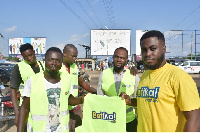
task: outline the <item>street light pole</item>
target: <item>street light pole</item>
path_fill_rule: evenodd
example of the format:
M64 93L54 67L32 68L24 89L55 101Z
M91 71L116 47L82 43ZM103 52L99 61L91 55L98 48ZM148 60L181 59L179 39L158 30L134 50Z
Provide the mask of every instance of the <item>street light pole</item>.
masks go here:
M106 66L108 69L108 42L107 45L107 66ZM107 27L107 26L104 27L108 30L109 30Z
M0 45L0 49L1 55L3 55L2 52L2 42L3 38L4 38L2 34L0 32L0 39L1 37Z

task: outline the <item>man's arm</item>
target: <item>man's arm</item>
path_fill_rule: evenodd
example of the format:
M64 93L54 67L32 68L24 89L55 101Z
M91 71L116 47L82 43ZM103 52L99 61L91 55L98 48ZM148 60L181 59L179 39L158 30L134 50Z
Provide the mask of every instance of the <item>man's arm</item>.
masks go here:
M10 93L11 99L13 106L15 114L15 120L14 122L17 127L17 125L19 112L18 107L19 109L19 105L17 95L17 91L19 86L22 81L21 75L20 74L18 65L15 65L13 69L11 74L10 87Z
M68 99L68 105L75 105L82 104L84 101L84 96L86 95L82 95L82 97L74 97L71 93Z
M15 115L15 119L14 123L17 127L18 118L19 114L18 106L19 108L18 102L17 93L17 89L11 87L10 90L10 95L14 110Z
M138 72L138 71L136 67L134 66L130 68L130 74L132 74L134 76L139 73Z
M91 93L96 94L97 92L93 89L91 89L89 85L85 82L81 76L79 77L78 78L78 82L79 86L80 86L84 89Z
M24 97L23 100L23 102L19 112L19 119L17 128L17 132L23 132L24 130L25 125L27 121L29 112L30 110L30 97Z
M197 110L187 111L183 111L183 113L186 119L185 127L184 128L184 132L199 132L200 128L200 109L195 109Z

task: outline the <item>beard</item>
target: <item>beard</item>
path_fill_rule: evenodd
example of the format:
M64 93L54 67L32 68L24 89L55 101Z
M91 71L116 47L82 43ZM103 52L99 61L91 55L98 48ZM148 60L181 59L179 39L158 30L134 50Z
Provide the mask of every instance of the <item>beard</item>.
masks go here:
M117 70L121 70L125 67L123 65L119 67L115 65L114 64L114 68L117 72Z
M161 58L158 58L157 63L154 65L149 65L144 63L144 68L152 70L154 70L160 67L160 66L163 62L165 58L164 53L159 57ZM144 61L143 60L143 62L144 62Z

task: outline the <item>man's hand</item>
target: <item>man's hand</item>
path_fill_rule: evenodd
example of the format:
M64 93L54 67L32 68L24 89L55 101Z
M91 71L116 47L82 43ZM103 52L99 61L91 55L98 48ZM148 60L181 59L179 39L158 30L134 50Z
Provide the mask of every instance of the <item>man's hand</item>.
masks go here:
M136 98L132 98L132 100L129 95L128 96L125 92L121 92L120 97L121 95L122 99L125 99L126 105L137 107L137 99Z
M15 114L15 118L14 123L17 128L18 123L19 111L16 111Z
M124 101L125 98L126 105L131 105L131 100L129 96L130 95L125 94L127 93L121 92L120 96L121 96Z
M84 103L84 99L87 94L85 92L81 97L81 102Z
M15 121L14 122L15 126L17 126L19 113L18 106L19 106L18 103L17 92L17 88L12 88L11 86L10 91L10 95L14 110L15 116Z
M130 70L130 74L134 76L139 73L138 72L138 71L136 67L134 66L135 67L131 67Z

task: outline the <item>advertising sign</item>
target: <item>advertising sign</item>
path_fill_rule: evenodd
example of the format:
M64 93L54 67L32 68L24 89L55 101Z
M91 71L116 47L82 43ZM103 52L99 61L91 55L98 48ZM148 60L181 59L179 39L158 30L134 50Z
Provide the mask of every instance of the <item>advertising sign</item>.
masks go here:
M46 38L44 37L36 37L32 38L13 38L9 39L9 55L17 55L21 54L20 51L20 49L19 49L22 44L29 43L32 45L36 55L41 55L45 54L46 40Z
M112 55L114 54L114 50L119 47L125 47L128 51L128 55L130 55L130 49L131 40L130 42L131 34L131 30L91 30L91 55Z

